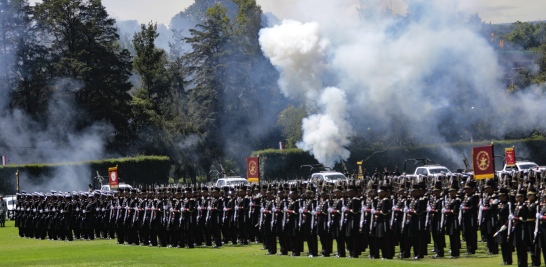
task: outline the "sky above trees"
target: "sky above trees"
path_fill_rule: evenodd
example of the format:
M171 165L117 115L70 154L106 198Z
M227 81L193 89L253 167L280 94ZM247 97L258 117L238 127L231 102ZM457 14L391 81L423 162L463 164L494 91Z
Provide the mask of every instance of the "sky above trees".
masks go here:
M455 1L439 0L451 4L456 2L460 9L468 11L473 13L477 12L484 21L495 23L508 23L518 21L529 21L546 20L546 14L542 11L546 10L546 1L542 0L528 0L524 1L504 0L461 0ZM152 21L168 25L172 17L192 4L195 0L102 0L103 4L111 15L121 20L137 20L141 23L146 23ZM257 0L257 3L262 6L263 12L271 12L281 19L287 18L298 19L299 12L294 8L300 0ZM392 6L392 9L398 13L405 14L407 6L403 0L383 0L384 5ZM358 4L359 0L338 0L340 4L347 7L349 13L355 12L353 6ZM31 2L40 2L40 0L31 0Z

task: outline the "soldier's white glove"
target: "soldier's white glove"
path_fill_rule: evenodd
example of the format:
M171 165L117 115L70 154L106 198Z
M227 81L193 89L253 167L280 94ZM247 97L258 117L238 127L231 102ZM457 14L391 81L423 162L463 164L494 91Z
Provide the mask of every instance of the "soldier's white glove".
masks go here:
M311 213L314 217L317 213L317 212L313 210Z
M82 213L84 213L85 215L86 211L85 208L84 210L83 208Z
M98 206L96 209L96 212L100 211L99 210Z
M208 206L207 209L208 211L212 210L211 206Z
M224 206L223 211L227 211L227 208L225 207Z
M272 210L272 213L276 213L277 211L276 207L275 209L274 207Z
M235 210L239 210L239 206L235 206Z
M61 208L60 213L63 214L64 212L63 208L62 210Z
M41 209L38 211L41 213L43 213L43 210Z
M407 208L404 208L403 212L406 213L410 212L409 211L409 208L405 207Z
M173 208L170 208L169 211L172 212L173 212Z
M441 212L441 213L445 214L446 213L446 209L444 207Z
M482 212L484 210L484 206L480 206L479 208Z
M373 214L377 213L376 212L375 208L371 210L371 213Z
M33 209L33 212L36 212L36 209Z
M77 206L76 211L78 212L80 210Z
M27 208L27 211L30 211L30 208Z
M460 209L463 210L464 210L464 204L461 204Z
M513 215L509 215L508 219L511 220L513 220L514 216Z
M167 210L167 206L163 206L163 210Z
M54 212L57 210L54 208L51 210Z
M101 211L104 212L105 210L105 208L102 208Z
M260 212L263 213L265 212L265 208L261 208Z
M288 211L288 208L285 206L283 211L286 212Z
M536 219L540 219L542 216L542 214L541 213L537 213L536 215Z
M302 208L301 207L298 211L299 213L303 213L304 209Z
M46 207L45 212L49 212L49 208L48 210Z
M495 199L492 203L493 205L497 205L499 201L497 200L499 199Z
M428 205L426 211L429 212L431 211L431 207L429 206Z

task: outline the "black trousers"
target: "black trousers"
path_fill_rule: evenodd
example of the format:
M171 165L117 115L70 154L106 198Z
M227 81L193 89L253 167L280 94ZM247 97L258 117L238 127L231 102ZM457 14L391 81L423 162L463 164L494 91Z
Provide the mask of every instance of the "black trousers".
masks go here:
M516 250L518 259L518 266L521 267L527 267L528 265L527 244L521 242L517 242L516 246Z
M318 256L318 243L317 236L316 234L312 234L307 236L307 246L308 244L309 255L316 256L314 257Z
M425 251L427 246L426 241L424 237L424 235L416 237L414 237L410 238L413 239L413 244L414 256L420 258L424 258Z
M503 261L504 262L510 264L514 263L513 262L512 255L512 250L513 250L511 242L506 242L502 244L501 245L501 250Z
M265 235L265 234L263 235L264 239L264 243L268 242L267 243L267 245L269 254L273 254L273 255L277 253L277 250L276 237L274 233L272 233Z
M467 253L475 254L477 241L477 231L473 229L466 229L464 233L464 237L466 241L467 247Z
M490 233L492 234L486 234L487 245L490 253L493 254L498 254L499 252L498 245L496 241L495 237L493 237L494 233Z
M394 252L392 249L392 238L389 236L385 236L381 238L378 238L380 242L382 259L383 258L390 259L393 259Z
M286 233L287 232L281 232L279 236L278 235L280 249L280 253L283 255L288 255L288 251L290 250L290 246L289 239Z
M295 235L290 237L291 245L291 250L293 255L296 256L300 256L300 252L303 251L303 243L302 236L298 234Z
M329 234L323 234L319 236L320 238L321 245L322 249L322 255L326 257L329 257L332 252L333 241L332 238L331 234L327 233Z
M457 234L449 235L451 251L451 256L455 257L459 257L460 255L460 253L461 243L459 231L455 233Z
M339 257L346 257L345 244L345 235L344 237L341 233L336 239L337 247L337 252Z
M370 257L375 258L379 258L380 256L379 254L380 244L378 244L378 239L374 236L368 236L369 245L370 253Z
M436 232L432 234L432 236L434 244L434 248L436 252L436 256L437 255L440 257L444 257L445 238L445 235L440 232Z

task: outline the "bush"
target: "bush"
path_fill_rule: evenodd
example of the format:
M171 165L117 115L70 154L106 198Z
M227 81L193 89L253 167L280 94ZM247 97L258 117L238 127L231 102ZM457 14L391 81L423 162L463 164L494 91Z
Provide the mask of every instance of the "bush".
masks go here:
M15 174L18 170L20 174L20 190L31 191L43 191L52 189L59 190L83 190L87 190L87 184L91 184L98 171L101 176L108 176L108 168L117 166L120 181L132 185L134 184L139 185L164 184L168 182L170 167L171 167L169 158L161 156L137 156L139 157L101 160L69 163L17 165L0 166L0 193L7 194L14 194L16 191L16 178Z

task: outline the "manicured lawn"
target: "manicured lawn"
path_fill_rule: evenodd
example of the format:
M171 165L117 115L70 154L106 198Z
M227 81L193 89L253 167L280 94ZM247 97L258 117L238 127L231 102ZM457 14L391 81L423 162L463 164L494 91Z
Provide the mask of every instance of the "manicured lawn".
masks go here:
M187 266L266 266L361 266L365 265L380 266L426 265L435 266L498 266L502 261L500 255L489 257L484 249L486 243L479 243L479 249L475 256L462 256L458 259L429 259L435 253L430 253L427 259L417 261L409 260L367 260L367 251L362 258L356 259L332 258L317 258L278 256L263 256L267 252L260 250L263 245L235 246L224 246L220 249L204 248L187 249L165 248L157 248L115 245L116 240L104 240L64 242L19 238L14 222L6 222L6 228L0 228L0 266L23 266L27 265L38 266L42 265L53 266ZM514 252L514 265L517 265L517 258ZM465 248L463 243L462 255ZM429 245L429 250L433 248ZM336 247L334 243L334 252Z

